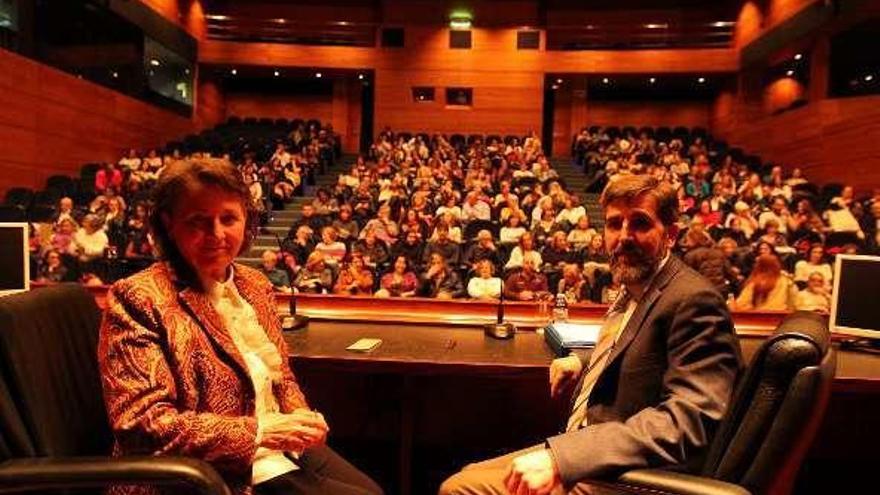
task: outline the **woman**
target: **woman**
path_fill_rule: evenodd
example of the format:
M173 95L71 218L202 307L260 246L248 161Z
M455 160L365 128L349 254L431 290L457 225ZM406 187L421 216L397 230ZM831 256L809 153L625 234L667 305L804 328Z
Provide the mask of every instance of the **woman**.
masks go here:
M84 263L92 262L103 257L105 250L109 245L109 239L106 233L102 229L102 220L96 215L90 214L83 218L83 225L74 236L74 242L76 243L79 260Z
M508 221L505 226L500 229L499 235L500 243L506 245L512 245L518 243L520 239L527 231L523 226L520 218L516 216L512 216Z
M324 256L324 262L334 268L338 266L346 256L347 252L347 248L345 244L337 240L337 233L334 227L330 226L326 226L321 231L322 241L317 244L314 248L314 252L321 252Z
M48 283L65 281L67 277L68 269L63 263L60 253L56 250L50 249L44 255L39 271L38 281Z
M527 232L520 237L518 245L514 247L507 262L504 266L505 270L522 267L524 259L530 259L536 268L543 266L543 260L540 252L535 249L535 244L534 239L531 233Z
M384 275L381 280L380 284L381 288L375 294L376 297L414 297L418 288L418 280L415 274L411 268L410 261L404 256L397 256L394 261L393 266L393 271Z
M568 234L567 239L574 249L579 250L586 249L591 242L591 240L598 232L590 226L588 215L584 215L579 217L573 229Z
M483 259L477 263L476 269L477 275L470 279L467 288L467 292L470 297L477 299L490 300L499 298L501 293L502 286L501 279L494 276L494 265L487 259Z
M563 294L568 304L572 304L589 300L590 292L590 285L583 275L579 266L575 263L567 263L563 266L562 275L557 290L557 294Z
M332 226L336 229L339 239L343 242L347 242L352 241L358 238L359 228L358 224L352 217L352 209L350 205L345 204L340 207L338 216L339 217L332 222Z
M824 245L816 243L811 246L808 253L807 259L798 261L795 265L794 274L794 278L795 282L801 282L807 284L811 274L818 272L822 276L827 289L830 290L833 277L832 268L830 264L824 261Z
M155 206L150 222L164 261L112 286L99 337L98 356L109 420L115 436L117 455L177 455L198 457L211 462L236 494L317 493L361 494L381 493L379 486L324 445L328 428L321 414L311 410L288 364L288 352L282 336L271 285L257 270L233 262L235 257L245 251L256 227L247 189L238 173L227 161L176 162L164 170L154 191ZM127 494L152 494L153 488L124 487Z
M360 253L354 253L349 262L340 272L333 290L333 294L356 295L368 295L372 294L374 279L371 271L366 267L363 257Z
M795 286L789 277L783 273L779 259L774 254L762 254L757 257L752 273L746 281L740 294L733 303L731 309L741 311L764 311L768 310L787 311L793 311L796 294Z
M333 272L327 265L324 255L320 252L315 251L308 256L304 268L300 270L294 282L294 286L299 292L310 293L320 293L328 291L333 288Z

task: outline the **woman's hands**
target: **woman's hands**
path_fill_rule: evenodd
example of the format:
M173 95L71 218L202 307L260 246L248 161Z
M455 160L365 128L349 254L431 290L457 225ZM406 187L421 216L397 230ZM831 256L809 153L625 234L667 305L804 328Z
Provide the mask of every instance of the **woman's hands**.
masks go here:
M288 414L276 413L271 413L262 418L260 425L262 435L258 446L276 450L301 452L308 448L325 443L329 429L323 415L315 411L299 408Z

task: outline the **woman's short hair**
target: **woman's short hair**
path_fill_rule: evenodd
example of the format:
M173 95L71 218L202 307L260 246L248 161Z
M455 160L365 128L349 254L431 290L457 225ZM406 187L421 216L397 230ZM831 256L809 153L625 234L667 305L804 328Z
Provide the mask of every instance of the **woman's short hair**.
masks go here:
M656 201L657 214L664 226L669 227L675 224L678 218L678 199L675 191L672 186L649 175L626 175L612 181L607 185L600 198L601 207L605 208L613 202L620 200L630 203L643 194L651 195Z
M161 172L152 194L153 207L149 219L150 228L153 234L161 258L167 259L178 274L184 276L192 275L191 270L170 237L162 218L166 216L170 217L179 201L195 191L199 186L213 186L230 193L239 198L246 215L245 238L240 253L247 251L258 228L258 215L251 198L249 190L238 170L228 160L218 159L193 159L173 162Z

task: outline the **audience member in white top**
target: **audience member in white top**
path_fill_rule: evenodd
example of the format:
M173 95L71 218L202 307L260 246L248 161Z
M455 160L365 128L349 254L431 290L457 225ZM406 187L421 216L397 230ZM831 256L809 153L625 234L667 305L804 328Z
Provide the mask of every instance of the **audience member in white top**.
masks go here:
M500 297L502 283L500 278L494 276L494 265L488 260L484 259L477 263L477 276L474 276L468 283L467 291L469 296L476 299L496 299Z
M530 259L538 271L542 267L543 261L541 253L534 248L534 239L531 233L527 232L520 237L518 245L512 250L509 260L504 266L505 270L523 266L524 259Z
M829 290L833 277L831 264L823 262L824 248L821 244L815 244L810 247L807 258L808 259L799 261L795 264L794 277L795 282L807 282L813 273L819 273L823 278Z
M508 220L507 225L501 228L499 234L499 239L501 244L516 244L527 231L521 224L521 219L517 216L511 216Z
M830 312L831 299L826 280L820 272L813 272L809 277L807 288L798 292L795 302L795 310L815 311L826 315Z
M102 222L98 216L90 214L83 219L83 225L74 236L74 241L76 244L80 261L86 262L101 258L109 244L109 240L107 235L102 228Z

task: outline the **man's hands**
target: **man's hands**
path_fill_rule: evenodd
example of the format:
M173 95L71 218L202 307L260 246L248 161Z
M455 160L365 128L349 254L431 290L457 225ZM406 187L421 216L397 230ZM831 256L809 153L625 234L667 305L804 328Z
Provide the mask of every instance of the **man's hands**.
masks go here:
M262 435L259 446L275 450L302 452L306 449L324 443L326 439L329 428L322 414L303 408L294 410L291 414L273 413L266 415L260 424Z
M552 361L550 369L550 385L551 397L555 398L568 391L575 385L583 367L580 359L576 356L568 356L563 358L559 358Z
M512 462L511 469L505 479L505 486L511 495L546 495L551 493L561 482L557 467L549 451L545 449L518 456Z

